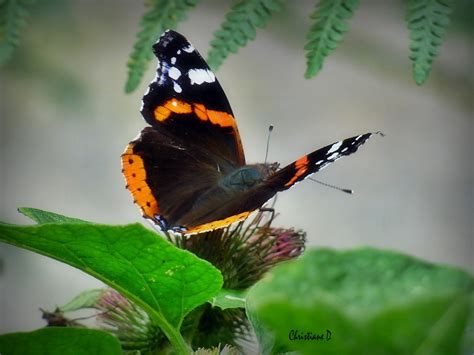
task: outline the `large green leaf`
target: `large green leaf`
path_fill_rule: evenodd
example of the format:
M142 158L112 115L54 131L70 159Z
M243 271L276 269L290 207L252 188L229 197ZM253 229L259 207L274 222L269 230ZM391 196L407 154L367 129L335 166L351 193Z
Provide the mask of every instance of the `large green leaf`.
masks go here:
M305 354L360 354L364 353L387 354L456 354L461 352L468 325L473 319L474 279L465 272L449 267L439 266L396 253L365 248L346 252L323 249L308 251L298 260L279 265L250 290L247 297L247 310L252 321L257 323L257 335L268 342L274 340L276 347L300 351ZM265 334L269 329L273 330L271 334Z
M120 343L115 337L108 333L96 330L81 328L60 328L50 327L26 333L13 333L4 335L0 335L0 354L7 355L83 355L122 354Z
M0 225L0 240L13 245L34 251L66 263L84 271L101 280L121 293L143 308L156 322L169 338L180 338L178 331L185 315L217 294L222 285L222 277L219 271L206 261L198 258L193 254L178 248L139 224L120 226L112 226L87 223L60 223L30 226Z

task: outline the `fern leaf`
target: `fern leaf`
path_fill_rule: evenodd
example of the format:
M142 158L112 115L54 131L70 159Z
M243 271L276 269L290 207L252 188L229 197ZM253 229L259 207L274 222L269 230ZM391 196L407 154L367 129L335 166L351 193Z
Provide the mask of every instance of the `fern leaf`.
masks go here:
M442 43L446 28L449 23L449 15L451 11L452 0L407 0L406 19L410 33L411 45L410 44L413 78L418 85L422 85L426 80L431 70L433 60L438 54L439 48Z
M0 2L0 64L5 63L11 56L14 50L19 45L19 40L20 32L26 23L29 12L28 6L32 4L34 1L20 0L4 0Z
M325 57L335 50L338 44L343 38L344 33L348 30L348 26L347 21L352 17L353 13L357 7L359 2L358 0L320 0L317 4L310 18L314 21L306 37L307 41L305 46L307 62L307 69L305 75L306 78L313 77L321 70Z
M140 22L141 31L137 35L137 39L127 64L128 70L128 75L125 87L125 92L129 93L135 90L139 84L148 65L153 56L152 53L152 46L158 38L166 29L175 28L177 24L185 18L186 12L197 4L199 0L155 0L151 1L147 0L146 4L149 8L142 18Z
M220 66L230 53L236 53L240 47L244 47L249 40L255 39L256 35L256 28L261 28L265 27L271 16L282 8L283 0L239 0L230 10L226 15L224 21L219 28L214 34L214 38L211 42L211 48L208 54L207 61L211 68L216 70Z

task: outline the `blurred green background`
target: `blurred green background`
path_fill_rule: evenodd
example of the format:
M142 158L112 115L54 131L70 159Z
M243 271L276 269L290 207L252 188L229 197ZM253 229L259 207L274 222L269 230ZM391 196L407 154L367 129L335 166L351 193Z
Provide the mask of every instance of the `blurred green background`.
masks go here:
M337 162L314 177L330 183L355 189L352 197L307 180L279 196L276 207L279 214L274 226L296 227L308 231L308 245L347 248L364 245L398 250L433 261L456 265L474 272L473 210L473 86L472 5L469 0L459 2L446 38L427 83L418 88L413 81L408 53L409 42L402 2L362 1L343 43L327 60L321 73L313 80L305 80L304 38L315 1L293 1L262 30L258 31L256 40L226 61L217 75L233 107L249 163L264 160L267 126L274 123L269 159L286 164L306 153L342 138L381 129L387 137L374 137L355 155ZM13 59L1 70L0 183L0 220L12 223L30 223L15 210L23 206L35 207L101 223L120 224L141 221L140 212L125 189L120 164L120 156L126 145L145 125L139 113L141 97L154 74L156 63L152 63L140 88L130 95L124 95L127 62L144 8L135 1L50 1L36 4ZM0 332L34 329L43 325L38 308L53 309L86 288L101 286L91 277L50 259L6 245L0 245ZM230 1L202 1L178 28L204 56L211 38L230 6Z

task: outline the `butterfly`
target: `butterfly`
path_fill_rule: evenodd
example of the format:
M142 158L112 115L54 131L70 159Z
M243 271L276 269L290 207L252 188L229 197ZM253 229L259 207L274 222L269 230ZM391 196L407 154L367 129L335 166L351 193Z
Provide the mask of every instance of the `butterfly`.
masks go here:
M168 29L152 47L159 62L155 79L151 82L142 100L141 114L150 126L143 129L135 140L129 143L121 157L126 186L145 217L151 220L163 230L169 230L183 234L193 234L221 228L246 219L251 212L260 208L277 193L287 189L342 157L356 152L374 133L366 133L336 142L301 157L290 164L280 169L278 163L247 164L237 125L229 103L223 90L210 68L195 48L181 34Z

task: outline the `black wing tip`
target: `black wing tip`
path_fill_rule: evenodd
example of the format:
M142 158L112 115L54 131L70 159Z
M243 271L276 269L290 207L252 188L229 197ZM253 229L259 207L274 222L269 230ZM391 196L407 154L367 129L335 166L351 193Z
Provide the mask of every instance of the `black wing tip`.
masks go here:
M187 39L184 36L177 32L171 29L167 29L161 34L159 38L153 46L153 50L157 58L160 52L161 54L162 48L167 48L170 44L178 42L179 44L188 43Z

